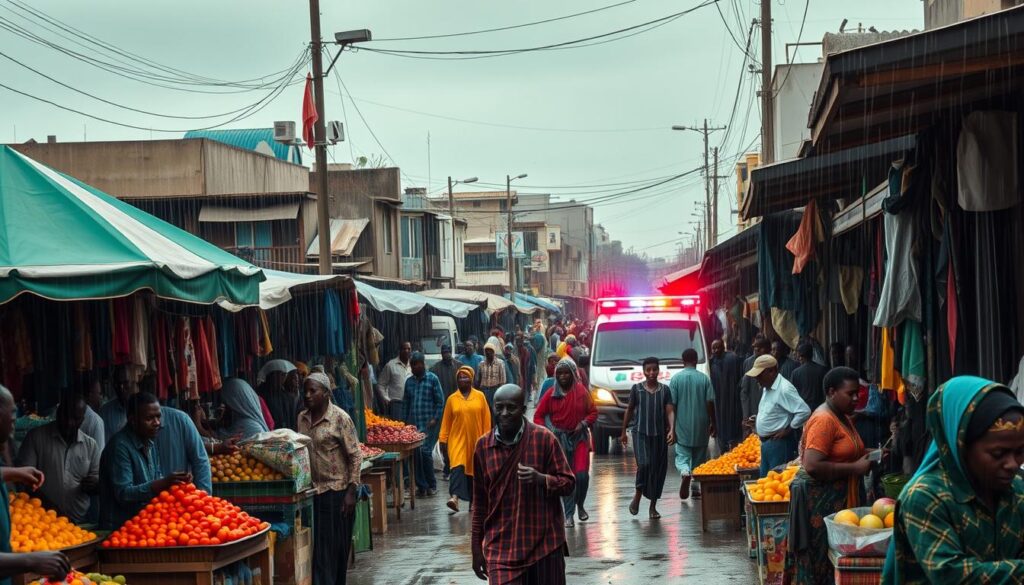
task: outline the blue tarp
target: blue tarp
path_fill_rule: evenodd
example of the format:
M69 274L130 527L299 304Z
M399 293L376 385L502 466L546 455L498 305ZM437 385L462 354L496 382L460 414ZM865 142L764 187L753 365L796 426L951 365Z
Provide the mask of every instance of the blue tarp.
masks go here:
M516 293L516 297L515 301L518 306L526 308L539 307L553 314L560 314L561 312L558 306L539 298L522 293ZM509 298L508 293L504 297Z

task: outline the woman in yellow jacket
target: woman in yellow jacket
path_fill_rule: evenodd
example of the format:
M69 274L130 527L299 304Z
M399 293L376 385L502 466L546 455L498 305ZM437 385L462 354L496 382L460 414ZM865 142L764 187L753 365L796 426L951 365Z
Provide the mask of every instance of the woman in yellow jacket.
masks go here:
M471 502L474 452L478 439L491 430L491 412L485 396L481 391L473 388L474 370L468 366L461 366L456 373L456 382L458 390L447 399L442 419L439 441L441 454L445 462L450 469L449 482L450 498L446 506L454 513L459 512L459 499Z

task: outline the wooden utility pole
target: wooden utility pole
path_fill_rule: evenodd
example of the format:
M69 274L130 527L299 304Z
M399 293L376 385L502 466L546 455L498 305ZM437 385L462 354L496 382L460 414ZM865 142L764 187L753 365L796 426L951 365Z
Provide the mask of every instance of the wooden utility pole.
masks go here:
M712 218L710 239L712 247L717 244L718 228L718 210L719 176L718 172L719 160L719 147L713 147L713 185L711 199L711 214Z
M515 300L515 276L513 246L513 235L512 231L513 227L512 200L510 184L512 179L510 175L507 175L507 210L507 241L506 246L510 295L510 299L514 304Z
M761 2L760 22L762 51L761 60L761 72L762 82L761 86L762 118L762 151L761 164L767 164L775 161L774 128L774 94L772 86L772 30L771 1L765 0Z
M321 275L329 275L333 273L329 210L327 159L326 119L324 103L322 48L319 0L310 0L311 54L313 69L314 98L318 116L315 124L314 135L317 181L317 211L319 242L319 271Z
M454 199L453 194L453 181L451 176L448 176L449 215L451 216L452 236L452 289L457 288L456 277L457 279L457 263L456 261L457 255L456 229Z

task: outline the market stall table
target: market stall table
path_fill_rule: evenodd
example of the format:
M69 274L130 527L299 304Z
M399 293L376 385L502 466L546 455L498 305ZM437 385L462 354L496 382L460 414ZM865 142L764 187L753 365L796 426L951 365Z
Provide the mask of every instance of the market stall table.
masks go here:
M404 472L402 463L408 459L410 469L409 474L411 482L415 479L416 458L411 455L425 443L424 439L412 443L368 444L385 451L385 455L380 457L377 461L383 464L388 464L392 482L393 505L396 510L397 521L401 521L401 509L404 504ZM409 493L410 501L410 508L415 510L415 486L411 484Z
M269 531L269 527L249 537L222 545L151 548L100 548L99 555L102 570L107 574L125 575L127 583L133 585L212 585L215 571L242 560L249 560L252 570L259 569L263 585L272 585L273 581Z
M67 556L72 569L87 573L92 571L98 564L99 557L97 551L105 535L103 535L89 541L73 546L61 549ZM12 583L23 584L28 585L28 584L41 579L41 576L33 574L23 574L12 578Z
M709 521L725 520L730 522L737 531L741 529L741 516L743 508L743 495L740 489L740 476L736 474L725 474L721 475L695 475L694 479L700 482L701 494L700 504L701 510L701 530L706 532Z
M757 558L760 585L783 585L785 559L788 543L789 501L753 501L750 496L750 487L757 482L749 481L744 483L744 491L746 503L752 511L752 519L748 517L748 522L754 526L757 543Z

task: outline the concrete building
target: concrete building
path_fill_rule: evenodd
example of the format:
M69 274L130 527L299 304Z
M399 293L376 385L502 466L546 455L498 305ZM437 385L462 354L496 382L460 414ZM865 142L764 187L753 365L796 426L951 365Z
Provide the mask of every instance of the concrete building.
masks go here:
M316 232L315 198L308 190L308 168L270 156L207 139L144 141L40 143L10 145L25 155L118 198L263 267L300 271L307 270L305 252Z
M458 287L476 289L494 293L508 292L509 280L506 260L497 257L497 234L507 232L507 194L502 191L454 193L455 209L449 209L448 197L430 198L428 203L436 210L440 210L465 222L462 229L456 221L456 249L460 251L460 257L455 258L456 264L455 280ZM513 190L511 194L514 203L519 197Z
M776 160L789 160L798 156L804 141L810 139L810 131L807 125L807 115L822 75L823 62L785 64L775 67L773 79L773 91L775 96L774 121L775 132L774 136Z
M518 202L513 208L517 222L547 225L547 236L544 240L549 257L548 267L549 271L545 276L538 275L537 281L547 280L549 288L539 291L550 296L567 297L592 297L589 281L596 246L592 207L571 200L564 202L552 202L549 194L520 194ZM534 281L531 273L529 281Z
M403 203L399 168L352 169L348 164L330 164L328 168L329 209L332 222L333 259L340 269L354 271L359 274L370 274L382 278L396 279L401 278L399 211ZM307 187L314 194L317 190L316 172L310 172ZM318 258L319 250L314 248L310 250L312 259Z
M426 197L426 188L407 188L403 196L403 205L399 212L400 224L400 254L401 260L400 277L405 280L422 281L427 282L429 288L437 288L449 286L455 274L456 263L453 254L454 221L451 216L438 211Z
M1014 7L1024 3L1022 0L925 0L923 4L925 29L928 30L983 15Z

